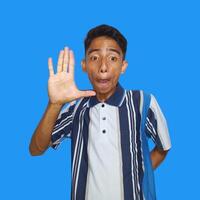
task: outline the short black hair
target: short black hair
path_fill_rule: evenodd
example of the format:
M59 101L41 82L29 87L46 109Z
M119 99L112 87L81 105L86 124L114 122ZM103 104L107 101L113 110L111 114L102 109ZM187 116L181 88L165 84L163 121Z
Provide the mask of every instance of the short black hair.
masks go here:
M121 48L123 55L123 59L125 59L126 52L127 48L127 41L125 37L115 28L111 26L104 24L97 26L89 30L84 41L85 53L86 55L86 52L89 47L91 43L95 38L103 36L108 37L116 41L120 48Z

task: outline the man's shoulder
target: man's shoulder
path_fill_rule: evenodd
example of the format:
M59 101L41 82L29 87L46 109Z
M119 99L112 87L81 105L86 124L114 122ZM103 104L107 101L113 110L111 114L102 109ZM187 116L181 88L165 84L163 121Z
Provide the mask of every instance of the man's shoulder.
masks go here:
M127 89L129 90L125 90L126 101L127 99L127 101L131 100L130 101L134 100L135 104L136 102L142 105L144 101L146 103L144 104L149 104L149 103L152 99L154 96L153 97L152 93L150 93L144 90L140 89Z
M146 91L142 89L125 89L126 94L131 93L136 95L140 95L145 96L143 95L152 96L152 93Z
M71 102L70 102L63 107L61 113L60 111L60 116L63 112L64 113L69 111L74 113L78 110L81 110L87 106L87 101L88 103L89 98L80 98L75 100Z
M75 111L85 109L87 107L88 107L90 97L82 97L84 98L80 98L76 100L74 104L75 104L74 108L75 106Z
M145 91L141 89L125 89L125 93L127 94L132 93L130 94L140 95L144 93Z

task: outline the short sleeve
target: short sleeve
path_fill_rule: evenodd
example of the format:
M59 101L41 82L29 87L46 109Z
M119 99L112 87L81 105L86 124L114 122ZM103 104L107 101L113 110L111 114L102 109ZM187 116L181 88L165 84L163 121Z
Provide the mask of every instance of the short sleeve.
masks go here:
M169 150L171 147L171 142L168 129L167 123L165 118L157 101L153 95L151 93L150 98L150 104L147 115L145 126L145 130L147 134L153 141L158 148L164 150Z
M71 136L71 132L73 119L75 107L75 102L71 103L66 107L66 108L61 111L56 121L52 132L51 139L52 144L51 147L55 149L57 149L57 148L62 141L66 138L70 138Z

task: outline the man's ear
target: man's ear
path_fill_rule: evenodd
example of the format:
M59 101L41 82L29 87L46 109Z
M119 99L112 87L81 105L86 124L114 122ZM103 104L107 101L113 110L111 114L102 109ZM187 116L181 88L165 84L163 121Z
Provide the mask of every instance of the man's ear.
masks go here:
M84 58L81 62L82 70L85 72L87 72L86 66L86 62Z
M124 59L122 66L121 73L124 73L126 71L128 64L129 63L125 60Z

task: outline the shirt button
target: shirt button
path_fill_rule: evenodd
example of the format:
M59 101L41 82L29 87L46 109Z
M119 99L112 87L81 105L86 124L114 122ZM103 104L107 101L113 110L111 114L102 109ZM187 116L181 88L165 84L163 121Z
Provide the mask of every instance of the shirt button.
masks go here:
M106 120L106 117L103 117L102 120Z
M105 134L106 132L105 128L102 132L103 133Z
M102 107L105 107L104 103L103 105L102 103Z

